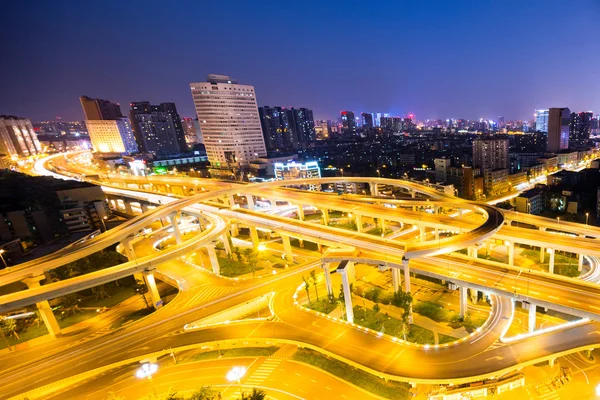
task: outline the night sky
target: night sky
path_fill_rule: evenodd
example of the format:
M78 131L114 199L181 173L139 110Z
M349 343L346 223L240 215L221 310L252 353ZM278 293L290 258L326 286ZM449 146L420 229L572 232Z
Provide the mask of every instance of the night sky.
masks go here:
M124 114L130 101L175 102L182 116L195 116L189 82L204 81L208 73L224 74L256 87L258 105L280 105L313 108L316 118L338 118L340 109L398 114L415 113L417 118L482 118L531 119L534 109L566 106L575 111L590 110L600 113L600 0L555 1L551 0L397 1L205 1L31 1L11 0L2 3L0 74L0 114L11 114L42 121L60 116L67 120L84 119L78 98L83 94L121 103Z

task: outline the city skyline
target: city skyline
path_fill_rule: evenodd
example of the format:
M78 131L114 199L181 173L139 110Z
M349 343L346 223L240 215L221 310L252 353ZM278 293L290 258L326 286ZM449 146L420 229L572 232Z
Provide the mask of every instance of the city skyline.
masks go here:
M183 117L195 116L193 102L189 94L188 83L200 80L210 72L234 76L242 83L256 86L258 105L285 104L313 109L316 119L337 119L341 110L353 110L356 116L363 112L386 112L392 115L416 114L418 120L455 118L492 119L501 114L508 120L533 119L533 110L567 106L576 112L600 109L599 101L593 95L600 87L599 83L588 79L600 58L590 47L600 35L600 28L590 22L594 12L574 15L563 12L558 2L519 4L519 14L514 13L516 2L488 5L471 2L448 6L442 2L431 8L409 3L383 3L377 7L361 7L359 3L349 4L342 14L337 2L317 6L310 3L303 10L280 4L241 4L228 8L227 23L221 26L215 21L207 21L199 26L182 26L178 23L184 12L189 18L215 12L209 4L192 4L157 12L119 3L119 17L101 9L89 19L89 5L66 2L51 6L42 4L28 11L31 20L38 29L15 36L5 47L14 56L0 79L1 86L11 95L0 100L1 112L37 120L51 120L60 115L65 120L81 120L82 114L76 98L85 94L123 104L144 100L156 103L167 100L176 103ZM276 16L287 16L288 40L300 42L296 50L282 50L272 63L266 62L270 46L258 45L260 38L273 37L281 28ZM152 41L134 46L112 46L138 30L146 30ZM146 63L141 53L166 43L171 44L165 56ZM564 47L580 55L578 64L554 55L554 46ZM507 15L524 19L500 35L491 32L502 27ZM112 28L101 35L71 35L76 30L101 30L108 26ZM328 24L303 24L327 15ZM531 29L527 16L546 22ZM155 19L163 24L141 25L146 18ZM588 1L589 10L599 10L599 4ZM17 28L11 20L4 28L10 32ZM65 62L43 63L49 56ZM552 23L559 23L566 29L552 30ZM17 14L23 5L14 3L12 7ZM44 40L37 40L39 30L44 30ZM23 87L36 87L35 96ZM345 42L352 51L340 52Z

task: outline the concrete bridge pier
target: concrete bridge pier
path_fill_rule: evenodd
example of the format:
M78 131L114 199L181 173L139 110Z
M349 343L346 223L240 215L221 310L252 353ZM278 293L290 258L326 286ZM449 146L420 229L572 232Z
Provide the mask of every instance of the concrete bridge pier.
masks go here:
M467 311L467 287L463 286L460 286L459 289L460 309L460 317L464 319L466 315Z
M377 183L370 183L369 186L370 186L370 190L371 196L375 197L379 196L378 192L378 188Z
M549 270L548 272L552 274L554 273L555 259L555 249L548 248L547 251L549 254Z
M220 267L214 243L205 246L210 260L213 273L217 275L220 275Z
M420 241L423 242L424 242L426 238L426 234L425 227L424 225L420 225L419 228Z
M330 273L330 263L322 263L322 268L324 272L327 291L330 296L333 296L333 290Z
M328 225L329 223L329 217L328 210L324 208L325 209L321 209L323 221L324 225Z
M44 300L35 304L45 325L51 337L55 338L62 336L62 333L55 316L53 313L48 301ZM26 284L29 289L32 289L41 286L39 283L47 277L45 275L42 275L24 279L22 282Z
M153 271L144 271L143 274L146 285L151 298L152 304L155 309L161 308L163 304L159 293L157 288Z
M582 271L584 256L583 254L578 254L578 271L580 272Z
M250 226L249 229L250 230L250 234L253 246L254 249L257 250L260 242L259 239L257 228L253 226Z
M230 237L229 232L226 231L220 238L224 245L224 249L225 249L227 255L231 255L232 253L232 245Z
M177 244L181 244L182 243L181 234L179 229L178 222L180 216L175 212L169 215L170 222L173 229L173 234L175 238Z
M529 310L528 319L528 331L531 333L535 331L536 325L536 313L537 307L534 303L529 303L528 306L528 312Z
M342 261L336 272L340 273L342 276L342 284L344 299L346 310L346 318L348 322L352 323L354 322L354 318L352 301L350 285L354 280L354 273L353 264L348 261Z
M300 204L298 205L297 206L297 212L299 220L304 221L305 219L304 211L303 206L304 205Z
M132 216L134 215L133 212L131 205L131 203L127 201L123 201L124 206L125 210L125 213Z
M355 217L355 222L357 227L357 231L360 232L364 231L363 230L362 215L357 214Z
M290 239L291 238L287 235L281 235L284 251L286 260L289 262L293 262L293 254Z
M514 242L510 241L507 241L509 260L509 266L514 266L514 259L515 253Z
M247 194L246 197L248 208L250 210L255 210L255 206L254 199L253 195L249 194Z
M399 268L393 267L391 269L393 281L393 285L394 293L396 293L400 290L401 278L401 272Z

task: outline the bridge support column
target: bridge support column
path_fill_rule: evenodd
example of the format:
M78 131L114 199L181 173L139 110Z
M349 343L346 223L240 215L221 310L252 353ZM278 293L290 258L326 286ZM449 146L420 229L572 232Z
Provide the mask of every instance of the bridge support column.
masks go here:
M540 247L540 263L544 263L545 259L545 255L546 249L544 247Z
M477 247L469 247L468 250L468 254L470 257L477 258L478 256L478 251Z
M131 205L131 203L126 201L123 201L124 206L126 214L131 215L133 215L133 211Z
M151 298L152 304L156 309L162 307L162 301L156 285L155 279L153 271L144 271L143 274L146 285Z
M352 299L350 287L350 271L344 270L342 272L342 283L343 289L344 299L346 310L346 318L348 322L353 323L354 321L354 316L353 312Z
M179 219L177 213L171 213L169 216L170 221L173 229L173 234L175 238L177 244L181 244L182 243L181 234L179 229L178 222Z
M206 248L210 260L213 273L217 275L220 275L220 267L216 251L215 246L214 244L210 244L204 247Z
M115 210L119 209L118 208L118 204L115 199L111 199L109 200L110 208L111 208Z
M258 249L259 244L259 240L257 228L252 226L249 227L251 239L252 241L253 247L255 250Z
M292 247L290 241L290 237L286 235L281 235L284 250L285 254L285 257L288 262L292 262L293 260L293 256Z
M238 224L234 223L235 224L231 224L230 231L230 233L232 237L236 237L239 236L239 229Z
M440 236L439 229L435 228L434 232L435 236L435 240L437 241L440 240Z
M467 311L467 288L463 286L459 286L460 312L460 317L464 319L466 315Z
M234 208L236 204L235 201L235 197L233 193L229 193L228 197L227 197L229 204L230 208Z
M330 296L333 296L333 290L330 273L330 263L323 263L322 265L323 271L324 269L325 280L327 291Z
M230 233L226 231L222 236L221 234L221 239L224 245L224 249L225 249L227 255L231 255L232 253L232 246L231 239L229 234Z
M515 252L514 245L514 241L513 243L512 241L508 243L509 266L514 266L514 256Z
M299 220L304 221L305 218L303 206L302 204L301 204L297 206L297 212Z
M391 269L393 281L393 285L394 293L396 293L400 290L401 278L401 272L399 268L393 267Z
M385 219L381 218L378 218L378 223L380 230L381 228L382 234L382 236L385 232Z
M324 225L329 225L329 217L328 210L326 209L321 209L323 221Z
M247 193L246 198L248 206L248 209L253 210L255 210L255 205L253 195Z
M35 304L49 333L51 337L55 338L62 336L61 330L49 304L48 301L42 301ZM36 288L40 286L40 282L46 278L45 274L38 276L25 279L22 282L26 284L29 289Z
M478 290L476 289L469 289L469 295L472 303L476 304L478 299Z
M360 215L356 215L356 222L357 230L358 232L362 232L363 230L362 216Z
M424 242L426 238L425 226L424 225L420 225L422 226L419 226L420 240L422 242Z
M370 188L371 196L377 197L379 194L378 195L378 190L377 183L370 183Z
M407 260L403 260L402 262L404 274L405 284L405 292L410 293L411 291L410 272L409 261Z
M140 202L142 213L146 213L149 209L147 204L141 203Z
M578 271L580 272L582 271L583 263L583 254L578 254Z
M556 360L557 359L553 358L549 360L548 363L550 367L554 367L554 365Z
M553 274L554 273L555 255L555 249L548 248L549 256L549 273Z
M536 327L536 311L537 307L535 304L529 303L529 308L528 329L530 333L534 332Z

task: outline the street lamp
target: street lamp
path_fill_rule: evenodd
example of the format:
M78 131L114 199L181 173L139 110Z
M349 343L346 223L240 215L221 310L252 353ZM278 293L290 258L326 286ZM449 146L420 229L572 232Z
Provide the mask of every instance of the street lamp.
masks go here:
M378 175L379 179L381 176L380 171L378 168L376 171Z
M107 229L105 221L106 221L108 217L106 216L105 216L101 219L104 229L105 233L107 230Z
M557 222L559 226L560 224L560 217L557 217Z
M588 225L589 215L589 214L587 211L585 215L586 215L586 225Z
M4 249L0 249L0 258L1 258L3 263L6 269L7 267L8 269L8 266L2 254L6 252L5 251Z
M234 381L240 382L241 378L243 378L247 370L246 367L238 367L236 366L229 370L226 376L227 380L231 382L236 382Z
M136 372L136 377L141 378L139 379L147 378L150 380L152 379L152 375L156 373L158 369L158 365L153 363L145 363L141 365L141 366Z
M341 168L340 169L342 176L343 178L344 176L344 170L345 169Z

